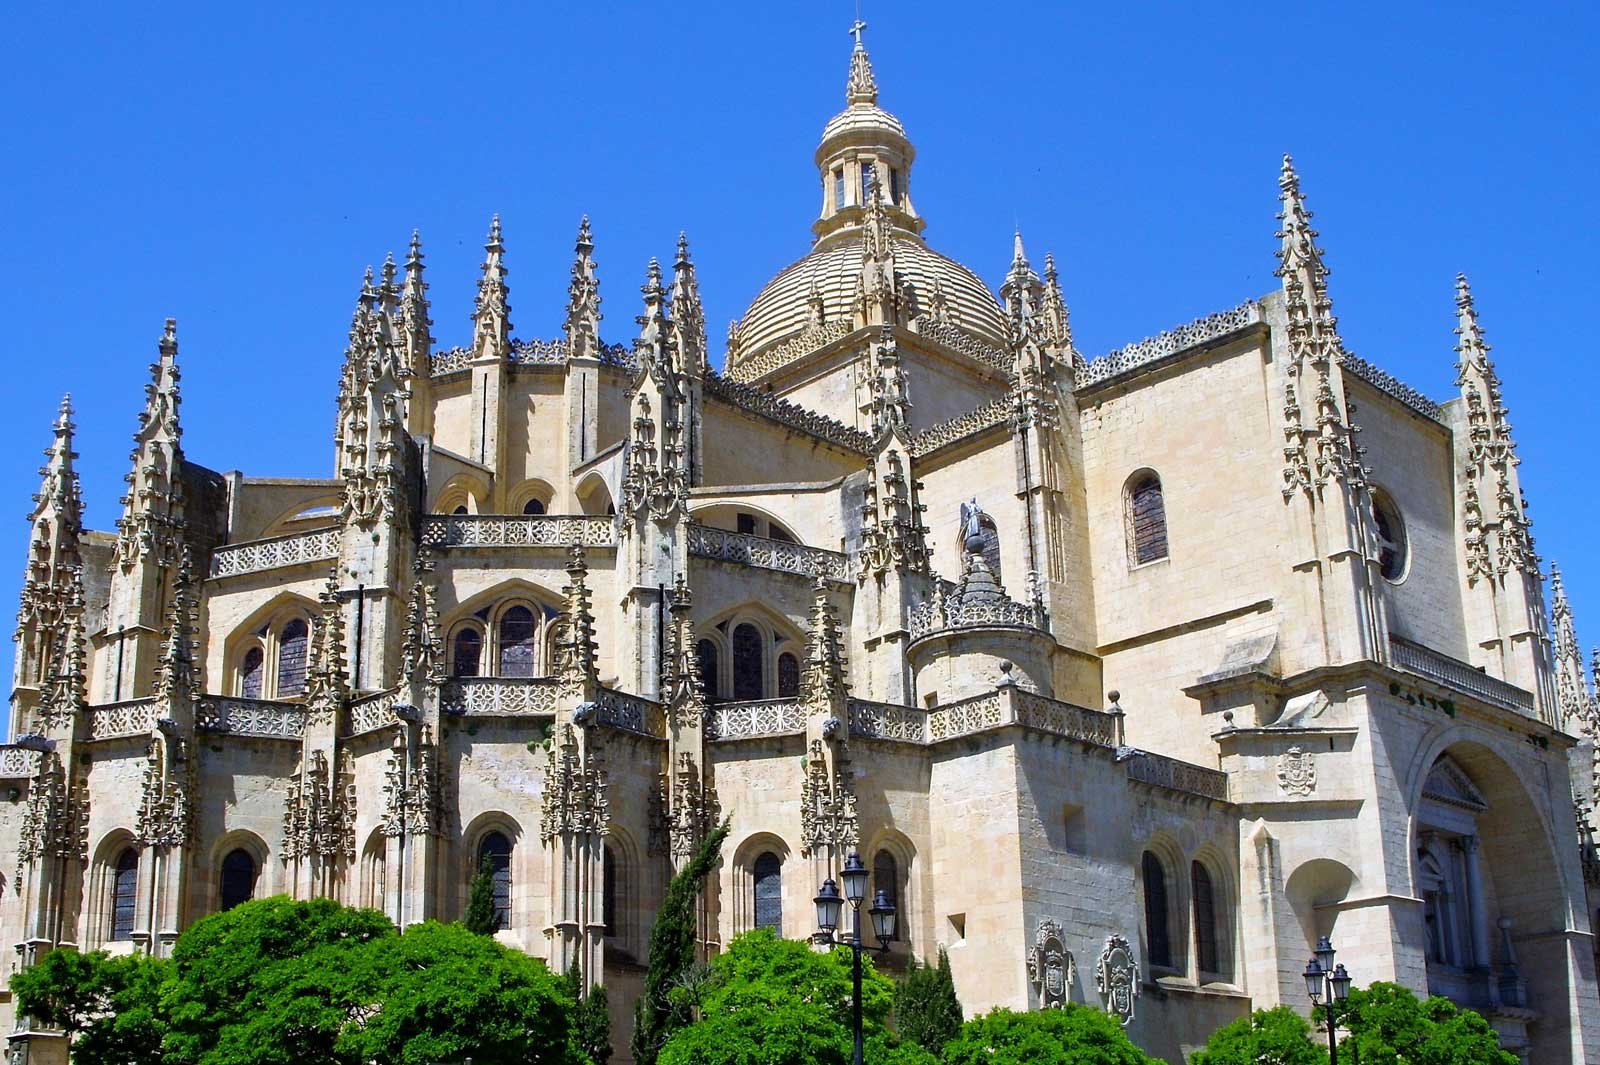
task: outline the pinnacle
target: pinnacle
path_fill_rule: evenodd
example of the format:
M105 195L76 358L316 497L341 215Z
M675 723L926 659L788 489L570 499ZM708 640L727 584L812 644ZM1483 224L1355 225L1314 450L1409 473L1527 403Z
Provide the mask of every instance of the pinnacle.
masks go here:
M165 318L163 335L159 344L160 355L164 358L175 357L177 349L176 326L176 319L172 317Z
M500 217L496 211L492 217L486 246L486 250L504 250L500 247L502 238Z
M1282 165L1280 175L1280 187L1286 192L1298 192L1298 177L1291 154L1285 153L1282 159Z
M70 392L64 394L60 404L56 424L57 429L64 429L70 432L73 427L71 420L73 410Z
M583 253L591 252L593 248L592 232L588 215L584 214L581 218L575 247L578 252Z
M675 264L680 267L686 265L690 262L689 244L685 232L681 231L678 237Z
M1014 246L1013 263L1018 264L1027 265L1027 259L1024 248L1022 235L1019 228L1014 231Z
M847 85L847 102L852 105L858 104L875 105L877 101L877 87L868 55L860 34L867 27L864 21L857 19L850 29L850 33L856 38L852 51L850 69Z
M422 257L422 247L419 229L414 227L409 246L408 265L412 262L420 261Z

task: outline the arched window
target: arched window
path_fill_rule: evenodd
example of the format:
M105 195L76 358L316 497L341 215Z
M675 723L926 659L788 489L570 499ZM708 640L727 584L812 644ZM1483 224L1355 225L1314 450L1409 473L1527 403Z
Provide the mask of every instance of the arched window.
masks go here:
M778 696L785 698L798 696L799 692L800 668L798 658L794 654L786 652L779 656L777 666Z
M473 872L481 871L487 861L493 880L493 896L495 912L495 926L497 930L509 927L511 914L511 866L512 844L509 838L501 832L494 831L485 835L479 844L478 860Z
M460 504L455 507L452 512L452 515L457 516L464 516L468 514L468 509L465 504Z
M481 668L482 634L475 628L469 625L458 630L453 641L451 675L457 677L479 677Z
M546 506L539 498L531 498L523 505L522 512L525 515L542 515L546 513Z
M1216 907L1212 881L1208 871L1200 862L1192 862L1191 867L1191 880L1196 938L1197 962L1201 973L1220 974L1220 962Z
M718 647L713 640L703 639L697 642L696 650L701 687L704 694L708 699L718 698L720 691Z
M261 646L250 647L243 657L240 668L240 693L243 698L254 699L262 698L264 663L264 654Z
M1405 576L1408 558L1407 538L1404 520L1390 496L1381 490L1375 489L1371 495L1371 512L1374 524L1374 533L1381 576L1392 582L1398 582Z
M885 849L880 849L875 855L873 863L873 879L872 883L874 895L880 890L886 892L891 903L898 910L900 906L898 864L892 853ZM892 940L896 941L900 940L899 929L905 915L902 913L896 923L896 933Z
M760 630L750 623L742 623L735 628L732 637L733 675L733 699L738 700L759 700L765 697L764 657L764 643Z
M529 607L519 605L508 608L501 616L499 623L499 676L521 678L534 676L536 643L535 639L536 619Z
M754 927L759 928L769 928L782 935L781 859L771 851L758 855L753 867L754 887Z
M961 526L957 540L966 548L969 540L975 540L980 546L979 552L996 581L1002 581L999 533L993 517L979 507L975 496L972 501L961 505Z
M228 853L222 861L220 883L220 909L227 910L252 899L257 877L257 869L254 857L244 848L236 848Z
M293 618L282 628L279 639L276 698L282 699L290 698L301 694L304 688L307 665L308 637L308 624L303 618Z
M1128 548L1131 564L1141 565L1168 557L1168 541L1163 492L1160 479L1155 473L1147 471L1135 476L1128 486L1126 499Z
M1142 866L1147 945L1151 965L1166 968L1173 967L1168 921L1168 906L1166 876L1161 861L1151 852L1147 851L1143 853Z
M616 907L617 887L615 853L608 843L603 849L602 919L607 937L615 937L619 931L617 923Z
M137 890L139 856L136 849L128 847L120 853L113 871L111 899L111 940L128 940L132 938L135 919L135 905Z

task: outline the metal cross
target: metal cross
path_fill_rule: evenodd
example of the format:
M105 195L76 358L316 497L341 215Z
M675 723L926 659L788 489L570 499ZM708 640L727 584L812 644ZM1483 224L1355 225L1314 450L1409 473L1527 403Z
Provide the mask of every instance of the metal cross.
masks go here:
M848 32L855 38L855 47L859 48L863 47L862 38L862 33L867 26L867 23L858 17L853 23Z

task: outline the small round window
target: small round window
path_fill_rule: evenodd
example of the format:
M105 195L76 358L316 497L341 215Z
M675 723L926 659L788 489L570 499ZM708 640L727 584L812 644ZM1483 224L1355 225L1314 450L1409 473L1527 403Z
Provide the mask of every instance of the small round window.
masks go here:
M1374 537L1381 575L1390 582L1398 582L1404 578L1408 563L1408 547L1404 520L1391 498L1382 490L1374 490L1372 494L1372 512L1374 527Z

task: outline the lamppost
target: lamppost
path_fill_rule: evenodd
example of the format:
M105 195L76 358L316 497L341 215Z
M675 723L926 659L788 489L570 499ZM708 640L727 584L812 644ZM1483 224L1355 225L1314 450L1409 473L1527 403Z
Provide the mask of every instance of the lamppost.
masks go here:
M1330 1065L1336 1065L1336 1003L1343 1004L1347 999L1352 979L1342 963L1334 965L1335 950L1328 936L1322 936L1314 949L1314 957L1309 961L1304 973L1307 991L1314 1005L1319 1004L1325 995L1327 1002L1327 1023L1330 1054Z
M840 874L844 884L844 896L840 895L838 886L832 878L825 879L815 900L819 930L817 942L827 944L841 943L850 946L853 956L853 1009L854 1065L863 1065L862 992L861 956L864 948L861 936L860 906L866 897L869 874L858 853L852 851L847 857ZM880 951L885 953L895 936L897 913L887 891L879 888L869 909ZM842 903L850 902L853 918L851 931L847 939L837 940L834 934L839 927Z

